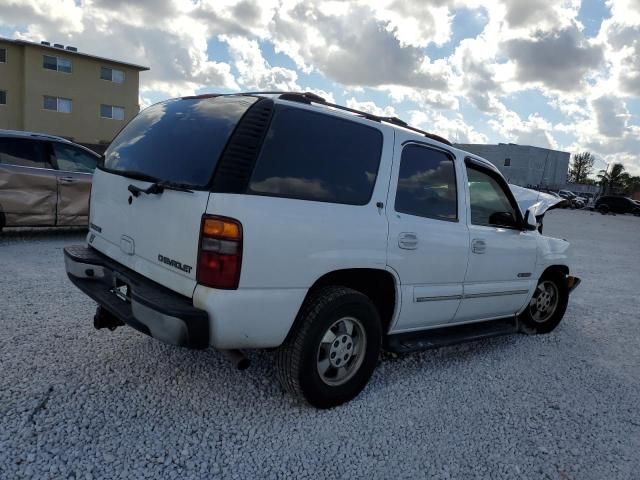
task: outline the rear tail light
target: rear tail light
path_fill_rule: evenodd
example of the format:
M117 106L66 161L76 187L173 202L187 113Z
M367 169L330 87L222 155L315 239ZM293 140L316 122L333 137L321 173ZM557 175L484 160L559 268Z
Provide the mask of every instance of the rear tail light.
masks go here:
M230 218L210 215L204 215L202 221L197 270L197 282L205 286L222 289L236 289L239 282L242 258L242 226L238 221Z

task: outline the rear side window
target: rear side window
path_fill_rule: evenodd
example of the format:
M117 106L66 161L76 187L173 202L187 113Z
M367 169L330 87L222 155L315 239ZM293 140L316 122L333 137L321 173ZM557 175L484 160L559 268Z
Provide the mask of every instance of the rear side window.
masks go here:
M383 140L380 130L351 121L332 116L299 109L283 108L276 111L252 176L249 187L251 193L309 200L358 205L367 204L371 197L379 166Z
M395 208L397 212L433 219L453 221L457 220L457 192L454 162L450 156L443 152L416 145L408 145L403 150L401 160L395 203Z
M28 167L43 168L51 168L48 158L46 146L44 142L35 140L14 138L0 138L0 164L5 164Z
M98 158L77 147L54 142L53 144L53 148L57 164L59 170L64 171L84 173L93 173L97 164Z
M212 97L175 99L154 105L144 110L129 123L114 140L105 153L105 170L126 175L137 174L147 176L159 181L168 181L185 184L195 188L203 188L209 183L220 156L230 136L239 120L251 105L256 102L257 97L239 96Z

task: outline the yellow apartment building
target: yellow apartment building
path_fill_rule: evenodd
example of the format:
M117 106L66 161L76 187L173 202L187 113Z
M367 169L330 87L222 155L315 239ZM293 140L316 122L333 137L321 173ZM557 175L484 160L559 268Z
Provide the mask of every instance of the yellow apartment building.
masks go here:
M128 121L139 112L139 74L149 68L128 63L78 52L75 47L45 42L38 43L0 38L0 129L21 130L57 135L102 150Z

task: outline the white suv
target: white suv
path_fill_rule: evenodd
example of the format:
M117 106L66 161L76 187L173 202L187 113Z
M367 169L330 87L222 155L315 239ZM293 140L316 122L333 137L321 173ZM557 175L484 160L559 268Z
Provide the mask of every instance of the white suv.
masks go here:
M195 348L215 347L228 353L244 367L247 362L240 349L275 349L278 377L286 390L323 409L353 399L369 381L382 349L402 353L511 332L546 333L555 328L565 312L569 293L580 281L569 275L566 241L539 235L532 211L521 212L505 180L491 163L455 148L445 139L410 127L398 119L380 117L331 104L311 93L210 95L173 99L145 109L118 134L94 175L87 245L65 248L66 269L72 282L99 304L94 326L114 328L125 323L164 342Z

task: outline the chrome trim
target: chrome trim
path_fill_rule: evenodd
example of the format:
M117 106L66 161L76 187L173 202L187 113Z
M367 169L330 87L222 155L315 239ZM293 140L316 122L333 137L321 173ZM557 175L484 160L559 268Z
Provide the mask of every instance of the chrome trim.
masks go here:
M461 295L442 295L444 296L422 297L417 297L414 301L418 303L435 301L446 300L459 300L463 298L463 296Z
M82 279L89 279L94 280L106 278L106 272L104 266L80 262L72 259L65 255L65 263L67 272L75 277Z
M470 294L456 295L434 296L416 297L415 302L417 303L446 300L457 300L475 298L481 298L497 296L517 295L528 294L530 290L516 290L500 292L484 293Z
M471 294L464 294L462 298L480 298L498 296L517 295L530 293L528 289L524 290L516 290L500 292L485 293Z

